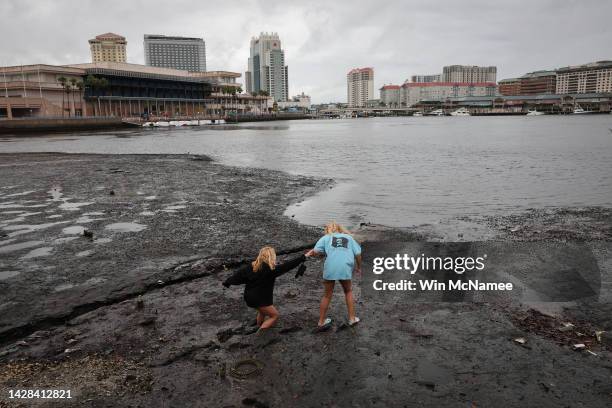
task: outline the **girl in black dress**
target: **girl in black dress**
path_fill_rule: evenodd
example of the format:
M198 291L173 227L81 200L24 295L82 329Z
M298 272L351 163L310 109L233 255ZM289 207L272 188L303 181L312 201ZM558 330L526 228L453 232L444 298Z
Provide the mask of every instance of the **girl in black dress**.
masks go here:
M257 324L262 329L267 329L274 326L279 316L278 310L274 307L273 296L274 285L277 277L302 264L306 259L305 255L301 255L282 264L276 264L276 254L274 248L267 246L261 249L256 260L249 264L239 269L231 276L223 282L224 287L245 284L244 299L248 306L257 310ZM303 274L304 266L301 266L296 276Z

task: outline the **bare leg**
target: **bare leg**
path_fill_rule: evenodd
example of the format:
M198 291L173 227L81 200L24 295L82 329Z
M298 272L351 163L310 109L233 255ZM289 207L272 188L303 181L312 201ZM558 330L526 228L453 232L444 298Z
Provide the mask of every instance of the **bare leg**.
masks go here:
M341 280L340 282L344 291L345 297L348 313L349 318L349 322L353 322L355 319L355 314L354 301L352 291L352 284L351 280Z
M272 305L258 308L259 313L268 317L260 326L261 329L267 329L274 326L277 320L278 320L279 314L276 308Z
M257 322L257 326L261 326L263 323L265 319L265 315L258 310L257 313L257 318L256 316Z
M320 326L324 324L326 316L332 296L334 288L335 281L330 281L324 280L324 294L321 300L320 305L320 316L318 325Z

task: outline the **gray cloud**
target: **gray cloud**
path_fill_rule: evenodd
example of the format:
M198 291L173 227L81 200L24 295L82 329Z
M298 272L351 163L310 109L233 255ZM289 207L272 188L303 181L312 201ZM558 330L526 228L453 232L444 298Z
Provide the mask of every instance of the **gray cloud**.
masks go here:
M612 2L605 0L561 1L541 0L502 2L478 0L446 1L297 1L235 0L215 1L190 0L160 1L155 0L137 1L1 0L0 5L0 65L38 63L64 64L90 61L88 39L98 34L111 31L128 37L128 62L144 63L142 40L145 33L203 36L206 40L208 68L245 72L250 38L262 31L277 31L283 42L290 74L290 93L295 94L303 91L312 95L315 102L345 101L345 74L352 67L371 66L375 68L376 88L385 83L401 83L412 74L440 73L442 65L455 64L498 65L498 78L517 76L530 71L612 58L612 25L608 22L612 11Z

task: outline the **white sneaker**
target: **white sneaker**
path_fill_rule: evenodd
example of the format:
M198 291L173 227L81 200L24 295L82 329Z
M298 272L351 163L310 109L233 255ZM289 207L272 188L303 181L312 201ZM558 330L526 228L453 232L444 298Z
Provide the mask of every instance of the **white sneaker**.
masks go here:
M327 317L322 325L318 325L316 329L315 330L316 332L320 332L328 330L331 327L332 319Z
M354 320L350 320L348 324L352 327L353 326L354 326L360 322L360 318L356 316Z

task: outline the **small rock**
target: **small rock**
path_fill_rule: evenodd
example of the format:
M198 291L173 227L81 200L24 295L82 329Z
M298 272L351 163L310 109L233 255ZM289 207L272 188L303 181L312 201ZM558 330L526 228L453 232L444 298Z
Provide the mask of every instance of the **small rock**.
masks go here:
M136 375L132 374L127 374L124 379L124 380L127 384L129 382L133 382L137 379Z
M93 239L93 232L89 230L85 229L84 231L83 229L83 236L90 239Z
M521 344L521 345L526 343L526 339L522 337L518 337L518 338L513 339L513 341L519 344Z
M115 191L114 190L110 190L109 195L114 196L115 195Z
M150 317L146 317L138 322L138 325L143 326L148 326L156 322L156 318L152 316L148 316Z
M586 345L581 343L577 343L579 344L574 344L572 347L572 349L576 351L580 351L586 349Z
M140 310L144 308L144 301L142 297L143 296L138 296L137 300L136 301L136 308Z

